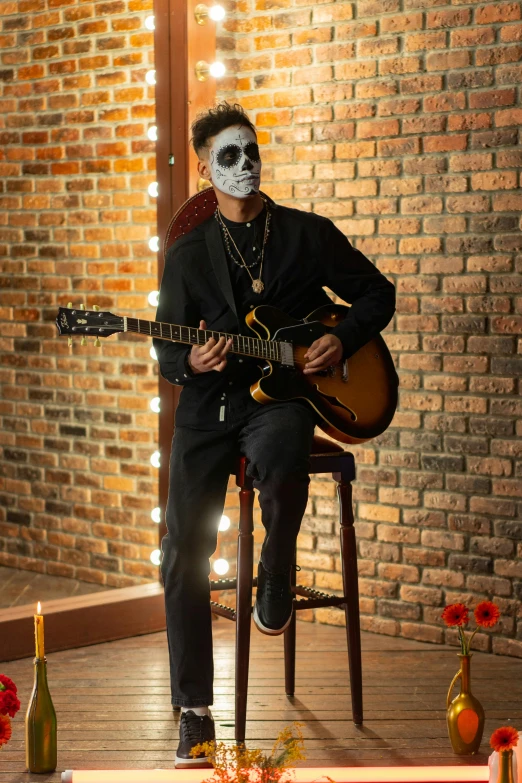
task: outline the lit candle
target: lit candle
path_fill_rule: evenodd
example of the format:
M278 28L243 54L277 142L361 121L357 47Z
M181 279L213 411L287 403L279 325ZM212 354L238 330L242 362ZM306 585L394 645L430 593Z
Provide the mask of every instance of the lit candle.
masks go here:
M37 614L34 615L35 636L36 652L36 658L40 659L44 659L44 619L41 613L41 603L38 601L37 608Z

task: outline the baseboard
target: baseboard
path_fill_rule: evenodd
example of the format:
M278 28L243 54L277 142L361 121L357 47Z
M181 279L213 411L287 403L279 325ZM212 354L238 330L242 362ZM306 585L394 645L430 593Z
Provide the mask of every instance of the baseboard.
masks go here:
M45 652L54 652L161 631L166 628L163 588L160 583L147 583L142 585L45 602L43 608L45 627ZM0 662L34 656L35 648L33 616L36 608L32 604L0 610Z

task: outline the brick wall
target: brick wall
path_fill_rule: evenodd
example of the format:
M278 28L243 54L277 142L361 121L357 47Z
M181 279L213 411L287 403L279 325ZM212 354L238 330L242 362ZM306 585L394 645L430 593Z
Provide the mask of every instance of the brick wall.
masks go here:
M120 313L154 316L146 297L156 286L156 259L147 242L155 232L155 202L148 196L147 185L154 180L154 145L147 137L147 129L154 121L154 91L145 81L145 74L152 66L152 34L143 24L152 6L152 0L115 0L92 3L75 0L9 0L0 3L0 255L2 259L2 287L0 291L1 345L1 444L3 449L0 520L0 563L120 587L158 576L148 556L157 545L157 529L149 514L157 502L156 471L148 461L156 443L157 417L148 406L158 389L148 343L129 335L104 342L102 350L76 341L71 352L64 337L57 340L54 320L58 304L96 304Z
M230 74L222 83L221 97L239 98L257 123L263 145L265 189L280 201L329 216L398 285L398 314L385 335L401 375L401 404L393 427L380 439L355 450L358 464L356 491L363 628L437 642L446 638L438 617L445 601L495 597L505 614L492 649L522 655L520 612L522 527L517 510L521 489L515 419L520 410L516 338L521 326L518 268L520 196L517 187L521 31L519 3L446 3L435 0L391 0L327 3L292 0L238 0L221 31L220 48ZM2 349L0 563L121 586L157 576L148 558L157 541L149 510L156 505L156 477L148 459L155 447L157 420L148 405L157 388L147 342L110 339L101 350L56 339L53 321L57 305L72 300L152 317L145 297L156 286L155 263L146 240L154 233L155 211L146 186L155 178L153 150L145 132L154 119L153 92L143 78L152 64L152 37L143 24L151 8L150 0L80 3L76 0L16 0L0 3L2 17L0 85L0 224ZM335 497L331 480L315 478L300 540L301 578L321 588L340 588ZM320 610L305 619L342 623L341 612ZM233 531L223 536L220 554L233 559ZM226 512L237 519L237 499L231 491ZM477 645L489 650L489 636L477 635Z
M522 325L520 258L518 167L522 161L519 143L522 34L520 3L429 0L368 0L329 2L305 0L238 0L220 31L220 54L230 73L222 83L221 97L240 100L259 128L264 164L264 188L279 201L328 216L397 284L397 315L384 336L395 357L401 380L400 407L393 425L381 438L354 450L357 460L356 505L363 629L434 642L455 639L440 624L441 607L447 602L494 598L504 612L499 635L477 635L477 647L522 656L522 549L520 441L516 441L516 417L522 410L518 385L522 369L516 341ZM332 481L318 477L312 484L312 497L300 541L301 576L319 588L340 588L336 509ZM333 624L344 620L337 610L317 610L316 618Z

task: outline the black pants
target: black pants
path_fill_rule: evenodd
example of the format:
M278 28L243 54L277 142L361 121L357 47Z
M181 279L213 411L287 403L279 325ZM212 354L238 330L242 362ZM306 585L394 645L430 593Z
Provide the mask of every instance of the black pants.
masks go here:
M248 420L226 431L205 431L177 427L173 441L170 466L170 488L166 513L167 535L163 538L161 571L164 585L170 662L172 704L180 706L212 705L213 701L213 662L209 580L210 568L209 559L216 549L218 525L222 514L229 477L239 453L249 459L248 473L253 479L259 498L266 535L261 556L264 568L275 573L284 571L293 562L296 540L308 499L309 459L315 423L313 413L297 402L259 406Z

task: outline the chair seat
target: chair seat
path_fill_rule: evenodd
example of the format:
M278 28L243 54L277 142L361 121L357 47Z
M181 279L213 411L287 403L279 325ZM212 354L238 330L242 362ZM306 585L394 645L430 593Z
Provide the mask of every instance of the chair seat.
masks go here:
M343 453L344 450L340 444L321 436L315 435L313 439L311 454L312 455L339 453Z

